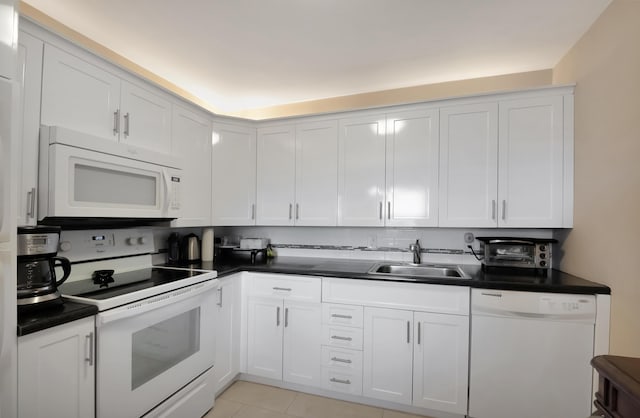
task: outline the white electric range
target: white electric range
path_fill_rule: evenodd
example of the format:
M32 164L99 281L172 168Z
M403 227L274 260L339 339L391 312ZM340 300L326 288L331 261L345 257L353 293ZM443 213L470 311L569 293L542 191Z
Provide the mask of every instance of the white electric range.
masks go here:
M132 416L175 416L201 418L214 404L215 385L212 377L215 349L214 329L216 296L218 285L217 272L185 268L153 267L151 262L154 249L152 230L148 229L113 229L105 230L62 231L59 255L69 258L72 263L71 277L59 288L65 298L97 306L99 310L96 319L96 417L101 418Z

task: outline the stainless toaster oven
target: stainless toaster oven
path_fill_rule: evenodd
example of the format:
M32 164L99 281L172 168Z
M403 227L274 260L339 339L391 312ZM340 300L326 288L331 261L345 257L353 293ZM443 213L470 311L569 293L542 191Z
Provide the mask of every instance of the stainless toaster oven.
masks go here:
M551 268L552 244L558 242L554 239L499 237L476 237L480 242L480 252L483 268L490 267L527 268L525 269L541 269L546 270Z

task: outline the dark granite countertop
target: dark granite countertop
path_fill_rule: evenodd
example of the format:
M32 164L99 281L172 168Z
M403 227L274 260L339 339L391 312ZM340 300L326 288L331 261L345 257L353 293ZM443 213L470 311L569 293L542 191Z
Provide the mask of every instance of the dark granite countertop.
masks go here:
M98 310L96 306L71 301L67 299L63 298L64 302L63 304L29 312L19 312L17 324L17 336L23 336L52 327L97 314Z
M308 257L280 257L264 260L258 259L255 265L251 264L249 258L240 256L211 262L203 262L199 265L194 267L209 270L217 270L219 278L241 271L293 274L354 279L395 281L404 282L416 282L409 278L393 278L368 273L369 269L380 261L369 260L336 259ZM517 272L495 273L483 272L479 265L462 265L462 270L469 277L464 279L456 278L438 278L420 279L418 283L455 285L477 288L558 293L591 294L610 294L610 288L604 285L590 281L556 270L551 270L547 277L526 275Z

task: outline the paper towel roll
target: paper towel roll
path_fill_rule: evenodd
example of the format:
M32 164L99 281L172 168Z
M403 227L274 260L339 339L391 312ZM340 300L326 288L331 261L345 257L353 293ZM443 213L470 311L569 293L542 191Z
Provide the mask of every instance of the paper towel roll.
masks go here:
M202 261L212 261L214 253L214 228L204 228L202 235L202 253L201 255Z

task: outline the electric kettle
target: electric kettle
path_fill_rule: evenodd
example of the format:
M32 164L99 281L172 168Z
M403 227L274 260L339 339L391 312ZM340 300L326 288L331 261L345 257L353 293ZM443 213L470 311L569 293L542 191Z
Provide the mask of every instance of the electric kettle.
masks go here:
M199 237L195 234L191 233L182 238L181 247L181 251L180 251L182 260L181 261L189 264L199 262L201 258L200 245Z
M18 309L22 311L54 305L58 305L64 303L57 288L68 278L71 270L70 261L65 257L56 257L60 232L60 227L42 226L27 226L18 228L17 243L17 301ZM56 278L56 267L61 267L63 271L63 278Z

